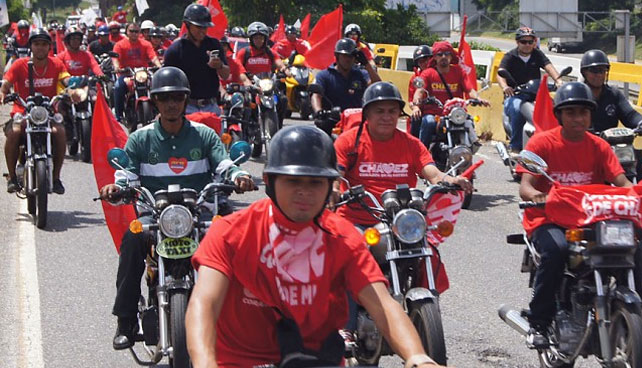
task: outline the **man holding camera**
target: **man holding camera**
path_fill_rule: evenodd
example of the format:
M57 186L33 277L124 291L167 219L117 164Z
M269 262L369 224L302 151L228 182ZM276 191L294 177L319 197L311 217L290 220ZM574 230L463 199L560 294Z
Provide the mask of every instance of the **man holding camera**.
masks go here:
M166 50L164 57L164 65L179 67L187 76L191 87L191 91L186 110L186 114L202 111L214 113L219 116L221 112L218 104L220 80L228 78L230 72L224 52L220 43L217 39L207 36L207 28L213 26L209 10L204 5L192 4L185 9L183 20L187 29L187 34L175 42Z

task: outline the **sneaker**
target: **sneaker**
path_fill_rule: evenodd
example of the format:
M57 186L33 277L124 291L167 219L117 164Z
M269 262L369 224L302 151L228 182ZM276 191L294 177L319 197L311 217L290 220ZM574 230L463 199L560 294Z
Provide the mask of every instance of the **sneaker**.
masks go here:
M527 346L531 349L536 349L547 348L549 345L549 341L547 337L546 337L544 333L535 328L531 328L528 333L526 337L526 342Z
M14 193L20 190L20 185L16 177L7 180L7 192L10 193Z
M118 317L118 325L116 333L113 340L113 348L116 350L122 350L130 348L134 345L134 329L137 325L137 321L136 318L126 317Z
M345 350L348 351L352 351L357 346L353 331L351 331L346 329L342 329L338 331L340 335L343 339L345 344Z
M65 193L65 189L60 179L54 179L53 184L53 192L57 194L61 195Z

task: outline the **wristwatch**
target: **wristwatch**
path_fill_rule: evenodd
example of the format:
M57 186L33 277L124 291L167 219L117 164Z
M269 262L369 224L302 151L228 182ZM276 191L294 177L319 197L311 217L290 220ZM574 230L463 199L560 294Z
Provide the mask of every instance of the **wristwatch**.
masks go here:
M418 354L411 356L405 363L404 368L418 368L420 365L428 363L432 364L436 364L437 363L428 356L429 355L423 354Z

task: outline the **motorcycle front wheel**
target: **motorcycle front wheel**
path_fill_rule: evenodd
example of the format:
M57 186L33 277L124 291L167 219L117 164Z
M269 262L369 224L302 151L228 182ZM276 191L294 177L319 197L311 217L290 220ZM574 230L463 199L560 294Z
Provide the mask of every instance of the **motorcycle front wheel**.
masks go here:
M191 365L186 343L185 317L188 301L188 290L176 290L170 294L170 339L173 350L173 356L169 358L170 367L177 368L189 368Z
M610 341L615 361L627 362L627 367L636 368L642 368L642 318L639 313L626 305L617 302L612 309L611 324L609 331Z
M271 140L278 130L278 126L279 122L277 113L273 110L266 110L263 115L263 137L265 148L266 160L268 159L269 149Z
M47 168L45 160L37 160L35 163L35 179L37 192L36 193L36 212L34 218L34 224L41 229L45 227L47 222L48 190Z
M425 351L431 358L441 365L447 365L446 349L442 323L438 300L423 300L412 303L409 316L414 326L417 331Z
M82 141L81 150L81 157L82 161L87 163L91 162L91 144L92 126L90 120L82 120L80 125L81 131L81 143Z

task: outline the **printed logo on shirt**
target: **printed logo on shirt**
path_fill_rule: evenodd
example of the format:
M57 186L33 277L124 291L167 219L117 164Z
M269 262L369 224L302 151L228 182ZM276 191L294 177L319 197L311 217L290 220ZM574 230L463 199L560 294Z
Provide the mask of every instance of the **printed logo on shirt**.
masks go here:
M257 307L267 307L264 303L257 299L257 298L252 292L245 288L243 288L243 292L244 296L242 299L242 303Z
M187 166L187 160L186 158L182 158L170 157L168 163L171 170L177 174L179 174L185 170Z
M266 57L252 57L248 59L247 64L252 65L270 65L270 59Z
M156 152L151 151L148 155L148 162L153 165L158 164L159 160L159 154Z
M613 117L616 115L616 108L614 104L610 104L605 107L605 111L608 116Z
M128 50L127 50L126 54L129 59L141 59L142 57L142 50L139 48L132 48Z
M597 195L585 194L582 200L582 206L587 216L585 223L591 223L595 217L604 218L608 218L614 216L630 218L638 221L640 216L639 210L640 204L639 198L631 196L621 195Z
M403 164L388 163L372 162L362 162L359 166L359 173L360 177L394 178L397 177L407 177L409 165L405 163Z
M67 66L68 70L77 70L82 68L83 66L83 64L81 62L73 60L68 60L67 62Z
M552 172L550 175L554 180L559 181L563 185L578 185L591 184L592 182L593 172Z
M201 159L201 150L198 148L193 148L189 153L191 159L196 161Z
M433 91L446 91L445 85L441 82L434 82L430 84ZM458 90L458 83L451 83L450 82L449 87L451 91L455 91Z
M35 88L39 88L50 87L54 85L54 78L36 78L32 81L34 82L34 86ZM29 81L27 78L24 83L26 88L29 88Z

